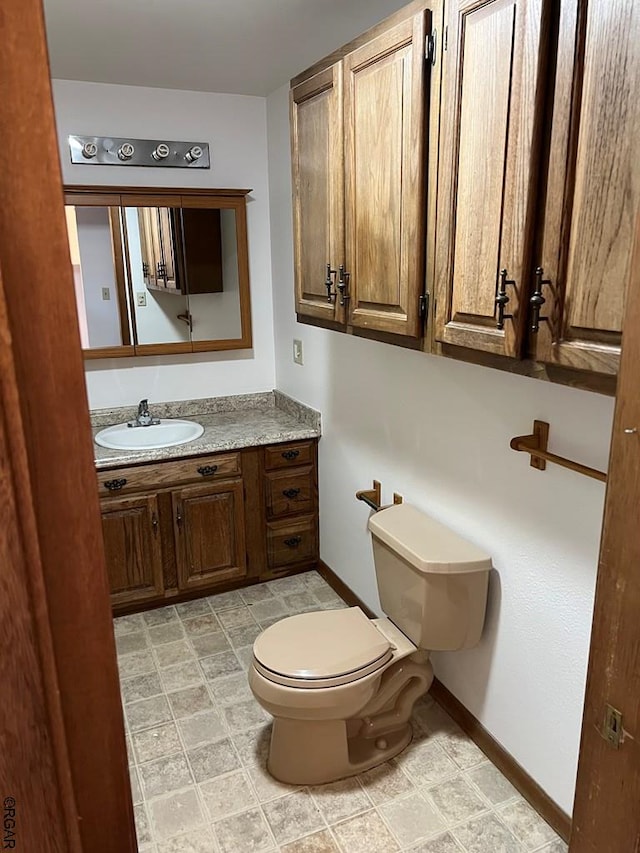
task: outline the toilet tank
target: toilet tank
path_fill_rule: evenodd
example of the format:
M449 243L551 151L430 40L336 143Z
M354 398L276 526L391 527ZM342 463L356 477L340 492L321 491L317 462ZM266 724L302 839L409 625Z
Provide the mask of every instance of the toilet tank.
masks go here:
M375 568L381 605L389 619L420 648L427 650L454 650L472 647L479 642L485 618L489 573L492 567L490 557L479 548L411 505L399 504L377 512L369 519L369 529L372 533Z

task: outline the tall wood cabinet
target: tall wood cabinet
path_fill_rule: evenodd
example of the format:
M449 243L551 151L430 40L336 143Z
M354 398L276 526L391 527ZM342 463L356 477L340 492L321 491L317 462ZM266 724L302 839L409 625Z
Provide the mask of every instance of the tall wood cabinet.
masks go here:
M361 329L414 339L422 336L421 297L425 290L424 235L427 160L425 131L430 63L431 10L422 4L413 4L410 15L396 16L339 52L340 57L317 72L298 80L290 92L293 166L296 309L299 320L324 320L350 330Z

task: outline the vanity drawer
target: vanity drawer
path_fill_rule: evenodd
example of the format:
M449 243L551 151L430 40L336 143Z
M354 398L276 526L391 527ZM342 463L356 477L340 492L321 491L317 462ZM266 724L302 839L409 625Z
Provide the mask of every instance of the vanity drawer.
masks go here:
M98 472L99 495L103 497L109 494L118 495L149 490L169 489L184 484L206 482L239 475L241 471L241 454L236 452L206 457L197 457L174 461Z
M289 470L274 471L265 473L265 495L267 512L270 519L294 514L313 512L316 504L316 488L313 467L308 466Z
M264 465L265 469L277 469L296 466L300 465L313 464L314 460L314 442L311 441L307 442L297 442L289 444L284 444L266 447L264 451Z
M318 555L318 546L316 521L314 516L308 516L295 521L284 522L267 524L267 553L269 569L273 569L316 559Z

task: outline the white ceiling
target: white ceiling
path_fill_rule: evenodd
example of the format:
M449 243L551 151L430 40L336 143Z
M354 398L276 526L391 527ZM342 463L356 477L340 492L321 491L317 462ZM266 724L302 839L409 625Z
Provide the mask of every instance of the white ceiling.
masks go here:
M178 89L266 96L313 63L342 45L405 4L408 0L83 0L44 0L52 76L57 78Z

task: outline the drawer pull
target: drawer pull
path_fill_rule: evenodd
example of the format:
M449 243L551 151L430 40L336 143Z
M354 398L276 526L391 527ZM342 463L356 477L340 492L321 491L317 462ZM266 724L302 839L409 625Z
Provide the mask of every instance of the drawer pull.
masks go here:
M301 490L298 488L289 488L282 491L283 496L291 500L295 499L299 494Z
M158 521L157 516L154 512L152 515L152 520L151 522L154 535L157 535L158 531Z
M285 459L289 461L294 459L298 457L300 452L299 450L288 450L283 452L282 452L281 456Z
M297 548L302 542L302 536L294 536L284 540L284 543L287 547L292 548Z
M212 476L218 470L218 465L207 465L197 468L197 472L204 477L208 476Z
M104 487L111 491L117 491L123 488L127 484L127 479L123 478L118 479L110 480L104 482Z

